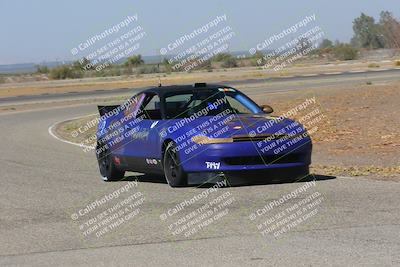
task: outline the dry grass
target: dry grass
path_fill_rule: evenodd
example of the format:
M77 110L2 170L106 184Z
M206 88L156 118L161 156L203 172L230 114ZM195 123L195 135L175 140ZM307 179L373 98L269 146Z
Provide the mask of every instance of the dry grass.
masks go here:
M360 176L373 178L379 180L386 180L399 181L400 173L400 166L387 167L369 166L349 166L347 167L330 165L332 166L320 165L311 165L311 172L318 174L333 176L343 176L358 177Z
M109 90L125 88L138 88L158 85L158 75L150 74L152 75L133 76L109 77L97 79L80 79L72 80L50 81L31 82L25 83L3 84L0 88L0 97L9 97L27 95L54 94L60 93L92 91L98 89ZM217 70L210 72L176 73L168 74L160 74L163 85L180 84L185 84L206 81L215 83L217 82L250 79L260 79L274 77L331 72L358 70L367 70L369 69L365 62L354 62L349 65L337 65L342 62L337 62L334 64L327 65L322 68L318 66L310 65L295 65L278 72L271 70L265 70L258 67L238 69ZM382 67L393 67L393 62L379 64Z
M381 66L379 64L375 63L370 63L368 66L368 68L378 68Z

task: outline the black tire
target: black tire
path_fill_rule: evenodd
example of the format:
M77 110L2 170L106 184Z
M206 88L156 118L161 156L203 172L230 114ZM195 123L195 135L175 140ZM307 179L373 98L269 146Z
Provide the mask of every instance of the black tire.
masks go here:
M125 171L118 169L118 168L114 163L112 159L112 154L107 150L103 151L98 157L99 171L100 169L101 178L105 181L118 181L124 178L125 172Z
M167 145L164 155L163 161L163 165L165 177L168 183L171 187L178 187L187 186L188 182L187 175L182 168L181 164L180 163L179 154L177 150L176 151L176 147L175 143L171 142Z

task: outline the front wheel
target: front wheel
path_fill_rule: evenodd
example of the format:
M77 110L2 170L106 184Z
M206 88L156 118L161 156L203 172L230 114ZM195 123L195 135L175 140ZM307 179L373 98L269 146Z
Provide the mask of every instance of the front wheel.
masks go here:
M176 145L172 142L170 142L167 146L167 147L164 154L163 164L165 177L168 183L171 187L175 187L186 186L188 182L187 181L187 173L185 173L181 165Z
M111 153L107 150L103 151L98 157L99 171L100 169L101 178L105 181L118 181L124 178L125 172L125 171L118 169L114 162L113 161Z

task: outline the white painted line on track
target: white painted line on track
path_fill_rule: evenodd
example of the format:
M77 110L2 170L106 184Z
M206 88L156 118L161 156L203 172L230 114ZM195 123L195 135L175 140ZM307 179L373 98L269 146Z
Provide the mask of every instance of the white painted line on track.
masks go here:
M79 143L72 142L61 138L54 134L53 129L54 131L55 126L56 126L61 123L67 121L82 118L94 115L96 115L96 113L94 114L90 114L82 116L76 117L58 122L55 123L51 125L48 129L48 133L54 138L62 142L77 146L88 149L90 149L94 150L95 148L94 146L90 146Z
M328 75L332 75L343 74L343 72L330 72L328 73L324 73L322 74Z
M351 70L353 71L349 71L349 73L364 73L368 71L363 70Z
M301 77L308 77L317 76L320 74L303 74L305 75L301 75Z

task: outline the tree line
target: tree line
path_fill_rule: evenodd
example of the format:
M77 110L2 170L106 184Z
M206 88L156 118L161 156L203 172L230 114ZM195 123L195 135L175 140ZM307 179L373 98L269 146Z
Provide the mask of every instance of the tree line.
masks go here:
M400 23L398 19L394 17L392 13L388 11L381 11L378 22L371 16L361 13L361 15L353 20L353 36L349 43L334 42L328 39L323 39L317 48L310 55L332 59L341 60L352 60L357 58L360 49L379 49L383 48L396 49L400 49ZM96 72L95 68L88 59L84 58L79 61L55 67L50 69L46 66L37 66L37 73L47 75L52 79L60 79L90 77L97 77L114 76L163 72L169 73L177 70L173 69L166 58L158 64L146 64L140 54L129 57L121 64L115 64ZM213 68L232 68L246 65L245 60L252 66L257 66L264 55L258 51L256 54L250 57L239 59L228 53L220 53L204 63L196 69L205 69L211 72ZM302 41L307 44L307 39Z

